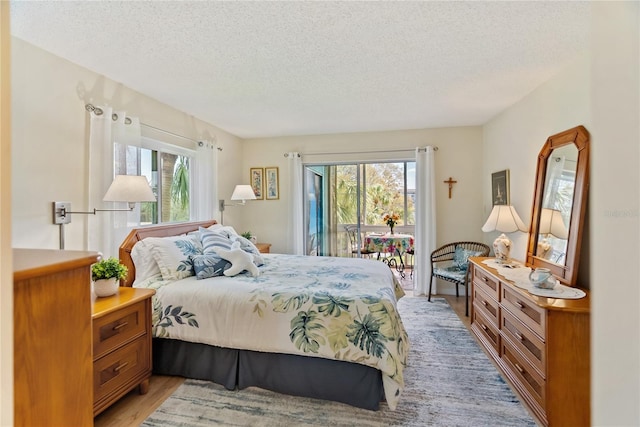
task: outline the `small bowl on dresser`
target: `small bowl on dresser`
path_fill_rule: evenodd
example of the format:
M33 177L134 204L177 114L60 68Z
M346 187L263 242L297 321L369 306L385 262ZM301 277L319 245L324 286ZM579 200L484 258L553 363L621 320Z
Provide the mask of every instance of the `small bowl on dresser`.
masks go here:
M531 271L529 275L529 279L533 286L542 289L554 289L557 282L555 277L551 273L549 269L545 268L537 268Z

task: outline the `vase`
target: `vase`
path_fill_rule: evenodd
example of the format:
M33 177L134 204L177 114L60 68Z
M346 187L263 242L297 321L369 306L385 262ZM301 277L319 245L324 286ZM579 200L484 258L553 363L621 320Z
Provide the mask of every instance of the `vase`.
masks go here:
M97 297L105 297L113 295L118 292L119 284L117 278L111 278L107 279L101 279L94 281L94 292Z
M392 226L390 226L390 234L393 235L394 235L394 227Z

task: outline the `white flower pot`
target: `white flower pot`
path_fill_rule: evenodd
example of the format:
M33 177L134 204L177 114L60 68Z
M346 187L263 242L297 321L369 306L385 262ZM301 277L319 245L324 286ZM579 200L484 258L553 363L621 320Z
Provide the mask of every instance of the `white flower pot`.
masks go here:
M94 282L94 293L99 297L104 297L113 295L118 292L119 283L117 278L112 278L108 279L99 279Z

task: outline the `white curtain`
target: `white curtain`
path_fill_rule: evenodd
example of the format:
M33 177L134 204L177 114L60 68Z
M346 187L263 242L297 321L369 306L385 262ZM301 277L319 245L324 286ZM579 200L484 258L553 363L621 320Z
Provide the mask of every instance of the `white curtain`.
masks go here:
M427 295L431 273L430 254L435 249L436 233L435 181L434 172L434 149L431 145L424 148L416 148L416 195L415 210L416 214L415 237L415 259L414 264L415 270L414 295Z
M127 153L121 159L126 159L125 164L120 164L118 174L138 174L137 167L137 158L141 135L139 119L127 117L125 111L114 111L109 107L100 107L104 114L98 115L91 113L89 145L89 185L88 210L97 209L126 209L127 205L123 203L111 202L106 202L102 200L113 180L116 172L114 166L114 144L118 143L120 148L127 147ZM87 249L101 252L105 258L112 256L118 258L118 247L131 229L139 224L139 205L137 204L133 212L99 212L95 215L88 215Z
M195 216L195 220L201 221L213 219L217 208L216 202L217 198L216 190L217 188L216 181L217 159L217 144L207 141L202 141L198 143L194 175L197 187L192 189L192 203L194 203L193 211Z
M287 193L289 196L289 210L290 214L289 223L289 253L297 255L304 255L303 204L303 170L301 156L296 152L287 153L289 172L289 190Z

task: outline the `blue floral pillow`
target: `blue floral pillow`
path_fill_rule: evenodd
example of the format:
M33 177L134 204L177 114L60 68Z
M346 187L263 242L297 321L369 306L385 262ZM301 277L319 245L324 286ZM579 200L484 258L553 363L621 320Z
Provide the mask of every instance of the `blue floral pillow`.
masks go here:
M462 247L458 246L455 250L454 254L452 267L458 270L466 271L468 264L468 258L476 256L483 254L481 251L476 251L465 249Z
M203 254L193 255L190 257L193 265L196 277L198 280L223 275L223 272L232 265L227 260L223 259L215 253L209 253L207 254Z

